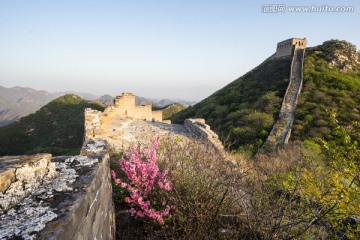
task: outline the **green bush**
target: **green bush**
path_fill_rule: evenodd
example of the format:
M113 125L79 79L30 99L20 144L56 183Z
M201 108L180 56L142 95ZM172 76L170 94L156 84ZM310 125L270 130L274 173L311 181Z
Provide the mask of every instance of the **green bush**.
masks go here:
M332 60L329 56L331 52L335 50L342 51L344 43L342 41L332 40L326 42L322 45L318 46L307 51L304 64L304 79L302 93L298 102L298 105L295 111L295 119L291 139L294 140L303 140L309 138L318 138L329 139L330 132L329 127L329 120L326 113L327 110L332 110L337 112L342 117L338 118L342 125L347 125L354 121L359 121L360 117L358 113L360 104L360 70L359 65L346 73L341 73L339 67L328 68L327 63ZM314 51L323 51L322 55L316 55ZM348 43L345 44L352 48Z

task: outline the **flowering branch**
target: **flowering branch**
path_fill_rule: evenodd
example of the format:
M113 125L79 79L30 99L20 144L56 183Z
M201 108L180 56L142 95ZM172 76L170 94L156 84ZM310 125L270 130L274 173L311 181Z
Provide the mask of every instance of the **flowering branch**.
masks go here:
M171 191L171 182L167 175L168 174L168 170L161 172L157 165L157 150L159 143L159 139L157 139L152 141L152 145L150 149L145 149L140 154L136 148L132 148L130 152L126 153L124 157L119 162L121 169L125 174L127 178L127 181L123 181L119 178L116 177L116 173L112 170L111 173L112 177L116 184L129 191L129 196L124 199L131 207L129 211L132 216L144 217L146 216L162 224L164 223L163 217L169 214L170 206L165 206L165 203L163 204L164 210L157 210L152 207L156 202L151 203L150 193L157 189L168 191Z

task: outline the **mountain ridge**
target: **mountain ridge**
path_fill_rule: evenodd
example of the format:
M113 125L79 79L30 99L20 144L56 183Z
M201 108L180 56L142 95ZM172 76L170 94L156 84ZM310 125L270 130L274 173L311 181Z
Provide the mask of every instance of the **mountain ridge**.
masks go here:
M4 87L0 86L0 127L5 126L20 119L20 118L28 115L35 112L48 103L53 100L64 95L69 94L74 94L83 98L87 100L95 100L103 103L107 105L112 105L114 97L107 94L102 96L96 95L89 93L85 93L73 91L67 91L51 93L44 90L37 90L27 87L23 87L17 86L9 88ZM139 105L152 104L158 106L163 107L165 103L175 103L176 101L167 99L155 100L137 96L136 99L136 104ZM193 104L194 102L183 101L179 101L187 106L187 104Z
M103 110L106 106L98 102L85 100L74 94L68 94L57 98L47 104L34 113L20 119L6 126L0 128L0 155L19 155L46 152L55 155L59 155L78 154L83 141L84 129L84 108L91 108L99 110Z
M289 81L290 63L283 58L277 59L268 59L241 77L235 80L199 103L180 112L171 117L172 122L180 123L187 118L196 117L205 118L208 124L219 134L223 141L234 151L244 151L254 154L265 141L279 113L282 99ZM352 126L351 121L360 121L360 97L360 74L359 53L354 45L345 41L331 39L320 45L306 49L304 63L304 88L300 94L295 112L295 118L291 133L290 140L304 140L319 137L327 139L331 132L330 123L326 111L333 110L339 112L340 122L345 125Z

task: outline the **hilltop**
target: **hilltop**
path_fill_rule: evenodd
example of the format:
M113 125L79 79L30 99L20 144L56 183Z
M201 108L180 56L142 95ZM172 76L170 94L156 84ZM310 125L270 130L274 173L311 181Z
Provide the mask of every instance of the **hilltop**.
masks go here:
M84 108L91 108L99 110L103 110L105 106L99 102L87 101L73 94L67 94L52 101L36 112L0 129L0 155L17 155L44 152L56 155L61 155L74 154L78 153L82 145L84 130Z
M162 110L163 114L163 119L169 119L175 114L187 108L183 105L179 103L172 103L163 107L156 107L158 106L153 107L153 110Z
M26 115L33 113L52 100L57 97L52 94L45 91L39 91L29 88L15 87L11 88L7 88L0 86L0 127L11 123Z
M342 125L352 128L352 121L360 121L360 70L359 53L356 52L356 47L347 41L329 40L318 46L307 49L304 65L304 82L302 90L295 113L295 120L292 133L292 140L310 140L316 138L320 138L329 139L331 131L331 124L328 118L327 111L333 111L337 113L338 119Z
M265 61L257 67L213 94L199 103L180 112L171 117L171 120L176 123L181 123L187 118L196 117L205 118L207 122L221 137L225 144L229 144L232 149L236 149L245 147L248 149L257 149L266 139L279 113L283 96L286 90L289 80L291 61L290 56L285 58L269 59Z
M57 92L53 93L42 90L36 90L31 88L18 86L10 88L0 86L0 127L5 126L20 119L20 118L28 115L34 113L49 102L61 96L68 94L74 94L86 100L97 101L107 105L113 105L114 97L107 94L102 96L98 96L90 93L70 91ZM151 104L156 107L163 108L168 106L177 102L185 106L187 106L197 103L182 100L158 99L150 99L138 96L136 96L136 105L142 105Z
M277 118L288 82L291 58L279 58L267 60L243 76L234 81L197 104L182 111L171 117L171 121L179 123L190 117L198 117L205 118L209 124L233 150L248 150L254 153L264 142ZM360 117L360 78L359 55L354 45L345 41L330 40L317 47L307 48L304 65L304 72L303 89L298 101L298 105L295 111L295 120L291 137L292 140L303 140L315 137L328 138L331 132L327 111L332 110L336 111L340 117L340 122L350 126L352 121L358 121Z
M63 91L65 92L57 92L53 93L42 90L37 90L27 87L22 87L18 86L9 88L7 88L0 86L0 127L5 126L21 118L30 114L34 113L42 107L47 104L51 101L61 96L68 94L73 94L81 97L88 100L95 100L99 97L92 94L86 93Z

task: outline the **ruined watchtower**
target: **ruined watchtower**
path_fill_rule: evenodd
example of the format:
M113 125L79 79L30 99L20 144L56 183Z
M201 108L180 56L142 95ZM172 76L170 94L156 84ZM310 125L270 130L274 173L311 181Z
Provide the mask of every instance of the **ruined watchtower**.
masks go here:
M114 100L114 106L109 107L105 109L105 113L115 116L119 118L127 118L140 119L150 121L163 122L162 115L162 110L158 110L152 111L152 105L150 104L140 106L136 106L135 95L131 93L122 93L122 95L118 96Z
M292 38L288 39L278 43L277 45L276 52L274 57L276 58L286 56L291 56L294 52L295 49L305 49L306 47L306 38Z

